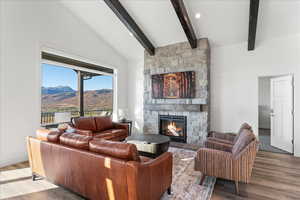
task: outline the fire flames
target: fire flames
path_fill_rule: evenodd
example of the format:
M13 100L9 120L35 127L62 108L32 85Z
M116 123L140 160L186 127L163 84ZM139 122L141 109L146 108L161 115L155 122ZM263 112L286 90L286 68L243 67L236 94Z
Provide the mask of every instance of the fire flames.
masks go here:
M172 135L176 136L180 136L180 134L178 133L180 133L182 129L181 128L177 128L176 125L176 123L174 122L170 122L168 126L167 125L168 130Z

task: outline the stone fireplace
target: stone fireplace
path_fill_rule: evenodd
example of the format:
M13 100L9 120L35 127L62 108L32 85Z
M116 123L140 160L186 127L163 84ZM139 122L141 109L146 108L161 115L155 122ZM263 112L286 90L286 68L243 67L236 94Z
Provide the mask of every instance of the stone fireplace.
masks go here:
M206 137L209 126L209 77L210 51L209 44L207 39L198 39L198 47L192 50L188 42L179 43L157 48L154 57L145 52L144 69L144 134L161 134L168 135L173 141L184 142L191 144L202 144ZM160 99L152 98L152 91L151 76L157 74L179 72L185 72L188 71L195 71L195 98L177 99Z

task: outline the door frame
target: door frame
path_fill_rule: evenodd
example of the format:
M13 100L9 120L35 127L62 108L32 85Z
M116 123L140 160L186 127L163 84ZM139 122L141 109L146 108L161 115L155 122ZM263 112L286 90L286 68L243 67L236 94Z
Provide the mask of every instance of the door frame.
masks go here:
M294 155L295 151L295 78L294 74L290 73L292 74L288 74L272 75L262 75L258 76L257 81L258 85L257 86L258 91L257 89L258 99L259 99L259 79L262 78L269 78L271 82L271 78L277 78L287 76L291 76L292 78L292 102L293 110L292 108L293 113L292 124L293 122L292 129L292 147L293 151L292 151L291 155ZM257 103L258 114L257 117L258 137L259 139L259 101ZM272 126L270 126L270 133L272 130ZM271 85L270 87L270 96L271 94ZM271 141L271 135L270 137L270 143ZM271 118L271 116L269 117ZM271 121L271 119L269 120ZM270 103L271 105L271 102Z

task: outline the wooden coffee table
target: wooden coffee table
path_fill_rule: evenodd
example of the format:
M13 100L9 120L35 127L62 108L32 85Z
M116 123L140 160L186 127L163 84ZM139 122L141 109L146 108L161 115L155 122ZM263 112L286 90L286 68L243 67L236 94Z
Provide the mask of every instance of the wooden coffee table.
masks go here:
M157 134L141 134L139 135L134 135L127 137L125 141L129 143L135 144L140 154L141 155L153 158L157 157L165 152L167 152L169 147L170 142L170 138L166 136Z

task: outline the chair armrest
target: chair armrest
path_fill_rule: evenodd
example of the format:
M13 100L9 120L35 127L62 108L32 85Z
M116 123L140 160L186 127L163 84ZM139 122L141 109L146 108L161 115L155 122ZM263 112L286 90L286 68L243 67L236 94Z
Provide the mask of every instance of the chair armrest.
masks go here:
M157 158L141 163L132 161L128 162L126 167L127 175L128 190L129 194L129 199L136 200L142 199L145 200L160 199L161 195L171 186L172 182L172 166L173 158L172 153L166 152Z
M205 147L207 148L219 150L229 152L233 151L232 150L233 144L229 144L220 142L213 140L212 140L209 139L205 141Z
M197 153L196 157L195 158L195 169L196 171L200 171L204 174L209 176L213 176L232 180L233 161L232 154L228 152L213 149L205 148L200 148Z
M210 133L209 131L208 138L216 138L231 141L229 142L233 142L235 138L237 135L233 133L223 133L212 131Z

